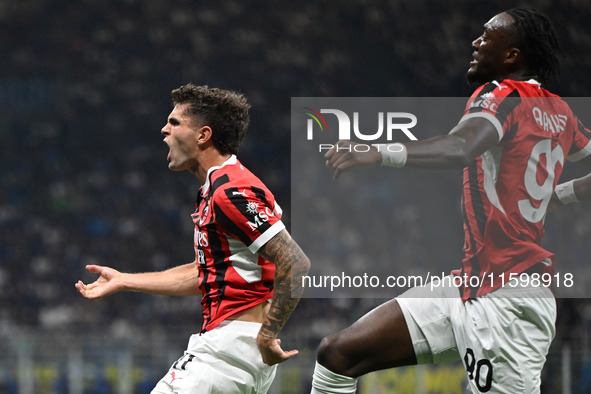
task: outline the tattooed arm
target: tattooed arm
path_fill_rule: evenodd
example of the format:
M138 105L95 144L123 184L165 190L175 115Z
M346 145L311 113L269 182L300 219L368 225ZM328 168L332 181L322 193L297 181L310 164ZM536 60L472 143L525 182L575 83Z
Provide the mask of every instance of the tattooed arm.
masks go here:
M283 327L295 308L303 292L302 277L308 273L310 263L308 258L286 230L283 230L266 243L259 251L262 256L276 265L276 270L274 284L274 293L271 306L262 326L257 338L257 343L264 362L270 366L284 361L298 354L298 350L284 351L280 346L281 341L276 337Z

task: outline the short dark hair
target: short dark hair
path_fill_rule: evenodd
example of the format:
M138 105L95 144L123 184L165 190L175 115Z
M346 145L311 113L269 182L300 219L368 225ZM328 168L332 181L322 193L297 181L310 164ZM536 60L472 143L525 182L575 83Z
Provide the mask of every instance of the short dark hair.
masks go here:
M212 141L216 149L223 154L237 154L241 143L245 136L249 120L249 113L250 105L244 95L236 92L217 88L210 88L206 85L199 86L189 83L171 91L171 95L174 105L181 104L189 104L185 114L193 117L199 126L209 126L212 130Z
M524 55L527 66L535 73L537 78L540 82L545 83L557 76L560 70L560 65L559 56L564 55L560 46L552 24L548 17L537 10L532 8L514 8L505 12L515 20L513 25L514 31L515 44Z

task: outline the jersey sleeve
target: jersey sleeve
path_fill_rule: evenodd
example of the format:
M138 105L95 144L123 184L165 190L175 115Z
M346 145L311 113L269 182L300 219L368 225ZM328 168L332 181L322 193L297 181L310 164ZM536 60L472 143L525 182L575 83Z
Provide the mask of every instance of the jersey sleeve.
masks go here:
M232 236L242 241L252 253L256 253L264 244L286 227L281 220L282 211L269 190L253 186L245 187L232 187L217 191L214 196L214 208L215 220Z
M509 117L514 109L521 103L521 99L518 90L510 84L503 82L494 81L481 86L475 91L467 102L463 117L461 118L460 122L477 117L489 120L497 130L499 142L507 131L505 128Z
M591 154L591 131L584 126L581 121L577 119L577 120L574 132L573 144L572 145L568 155L568 160L574 162L581 160L587 157Z

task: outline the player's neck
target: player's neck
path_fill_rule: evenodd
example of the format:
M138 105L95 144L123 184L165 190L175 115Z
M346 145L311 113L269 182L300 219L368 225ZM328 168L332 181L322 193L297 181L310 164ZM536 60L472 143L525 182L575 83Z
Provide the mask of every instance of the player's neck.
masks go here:
M508 79L518 81L527 81L531 79L535 79L536 77L537 76L533 73L527 70L516 70L515 72L507 73L502 77L498 79Z
M201 185L205 184L206 179L209 171L212 167L218 167L220 166L231 157L231 154L224 154L220 153L217 149L213 148L209 148L201 152L199 161L199 165L190 171L198 178Z

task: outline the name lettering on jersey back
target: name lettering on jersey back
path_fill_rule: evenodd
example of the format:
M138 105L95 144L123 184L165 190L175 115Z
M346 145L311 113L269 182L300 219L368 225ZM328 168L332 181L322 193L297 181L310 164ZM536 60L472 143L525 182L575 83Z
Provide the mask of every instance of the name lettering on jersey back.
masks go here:
M256 213L253 218L253 221L249 221L246 223L250 228L253 231L257 230L260 226L267 222L268 222L269 218L275 216L275 214L269 207L265 207L265 209Z
M565 130L566 125L567 121L567 116L561 114L557 114L549 113L538 108L534 106L532 110L533 115L536 122L544 131L549 131L553 134L559 133Z

